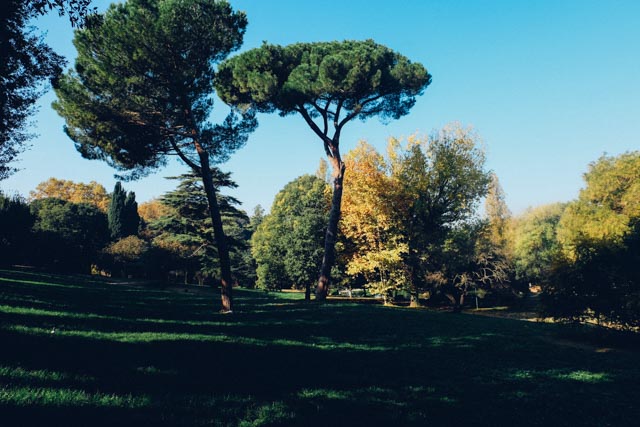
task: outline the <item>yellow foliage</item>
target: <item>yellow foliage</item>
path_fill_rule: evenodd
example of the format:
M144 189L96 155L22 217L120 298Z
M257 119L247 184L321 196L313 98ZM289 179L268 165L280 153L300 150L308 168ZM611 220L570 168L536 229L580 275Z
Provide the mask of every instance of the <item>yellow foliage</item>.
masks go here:
M140 216L146 223L150 223L150 222L168 214L170 209L170 208L163 204L157 199L154 199L143 203L138 206L138 212Z
M94 205L104 212L107 211L110 201L110 197L105 188L93 180L89 184L81 183L77 183L69 180L57 179L53 177L39 184L34 191L31 191L29 199L32 200L47 198L56 198L74 203L86 203Z

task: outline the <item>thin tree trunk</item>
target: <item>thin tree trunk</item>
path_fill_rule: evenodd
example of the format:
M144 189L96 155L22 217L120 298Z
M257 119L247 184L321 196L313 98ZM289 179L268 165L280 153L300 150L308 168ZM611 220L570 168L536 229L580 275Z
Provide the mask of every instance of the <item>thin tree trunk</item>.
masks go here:
M413 308L417 308L421 307L418 290L416 269L413 265L409 267L411 272L410 277L411 277L410 290L410 303L409 307Z
M309 283L308 282L305 286L305 301L310 301L311 297L311 284Z
M337 156L330 158L333 169L333 193L328 225L325 236L324 253L320 274L315 292L317 301L322 301L326 300L330 283L330 276L331 270L335 261L335 247L341 210L341 202L343 190L343 181L345 170L345 164L341 161L338 151Z
M209 206L210 214L212 221L213 232L219 260L221 273L221 312L229 314L232 310L232 281L231 266L228 246L227 241L223 228L220 210L217 200L216 193L211 172L209 165L208 153L196 142L197 151L199 155L201 166L201 175Z

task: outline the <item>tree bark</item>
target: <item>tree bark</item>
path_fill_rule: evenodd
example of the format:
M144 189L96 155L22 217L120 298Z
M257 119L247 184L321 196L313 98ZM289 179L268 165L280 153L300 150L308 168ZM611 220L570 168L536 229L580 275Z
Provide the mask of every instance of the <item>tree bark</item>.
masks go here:
M232 312L232 287L233 283L232 278L229 251L225 234L223 229L221 216L209 163L208 153L196 141L196 148L200 159L201 167L201 175L209 207L213 230L214 238L219 258L221 274L221 313L228 313Z
M331 279L330 276L331 270L335 261L335 247L341 210L341 202L343 190L343 181L345 170L345 164L341 161L337 147L333 156L329 159L332 164L333 170L333 190L331 207L329 216L329 220L325 236L324 253L320 274L315 292L317 301L324 301L327 297Z

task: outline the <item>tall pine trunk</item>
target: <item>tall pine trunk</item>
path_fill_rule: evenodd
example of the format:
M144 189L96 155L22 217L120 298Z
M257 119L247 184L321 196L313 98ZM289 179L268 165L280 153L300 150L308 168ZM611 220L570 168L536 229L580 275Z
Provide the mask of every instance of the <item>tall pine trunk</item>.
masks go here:
M221 216L209 163L208 153L196 142L196 148L200 159L201 169L201 175L209 207L213 230L214 238L220 264L221 276L221 312L229 314L232 310L232 287L233 285L229 252L227 241L223 228Z
M345 170L345 165L341 160L339 154L336 149L337 155L330 158L333 169L333 192L328 224L325 236L324 253L320 274L316 289L316 300L321 301L326 300L330 284L330 274L335 261L335 246L337 239L338 225L341 212L341 203L343 191L343 182Z

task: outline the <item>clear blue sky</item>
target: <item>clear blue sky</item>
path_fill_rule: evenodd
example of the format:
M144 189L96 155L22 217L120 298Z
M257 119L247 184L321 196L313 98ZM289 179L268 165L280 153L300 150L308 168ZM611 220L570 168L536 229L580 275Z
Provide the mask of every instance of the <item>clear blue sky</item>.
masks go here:
M640 0L543 0L523 2L488 0L407 0L398 2L361 0L311 2L287 0L231 0L233 7L247 12L249 25L242 50L259 46L263 40L280 44L297 42L371 38L426 66L434 80L408 116L384 126L375 119L346 126L342 138L344 154L362 138L383 150L388 137L428 133L452 121L473 126L483 138L487 151L489 168L496 172L505 190L510 208L517 214L529 206L576 198L587 164L606 152L613 155L640 148ZM276 193L288 182L301 174L314 172L324 151L317 139L298 116L259 115L259 128L223 168L230 171L240 187L231 193L242 201L244 209L250 212L257 203L268 209ZM83 160L62 130L63 122L49 107L55 96L51 93L43 97L34 129L39 135L17 165L24 170L0 183L1 190L27 195L38 183L53 177L85 182L96 180L111 191L115 182L113 171L105 163ZM137 182L125 183L125 188L136 192L138 201L146 201L173 188L176 183L163 178L186 170L177 163ZM70 27L67 20L48 15L35 23L48 32L47 42L71 61L75 55ZM101 12L110 1L93 0ZM226 112L224 104L218 101L218 116Z

